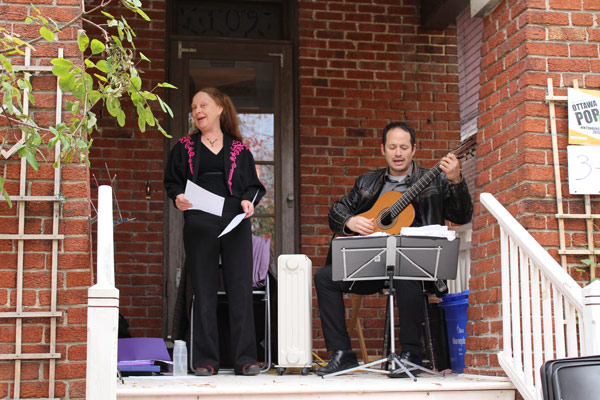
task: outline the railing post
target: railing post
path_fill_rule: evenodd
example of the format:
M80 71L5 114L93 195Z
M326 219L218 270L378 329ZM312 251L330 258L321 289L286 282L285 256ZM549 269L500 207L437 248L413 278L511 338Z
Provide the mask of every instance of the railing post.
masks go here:
M583 288L583 301L584 305L583 310L583 320L585 339L585 354L581 355L600 355L600 281L597 280Z
M117 355L119 292L115 287L114 268L112 187L104 185L99 187L98 194L97 265L97 283L88 289L87 339L86 400L116 400L117 370Z

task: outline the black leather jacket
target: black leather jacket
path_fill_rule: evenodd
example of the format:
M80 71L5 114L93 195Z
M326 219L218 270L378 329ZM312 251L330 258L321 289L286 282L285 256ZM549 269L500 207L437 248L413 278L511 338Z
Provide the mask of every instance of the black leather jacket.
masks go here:
M440 173L416 198L413 202L415 209L415 219L412 226L421 226L435 224L445 225L445 219L460 225L471 221L473 210L472 200L466 183L464 179L458 184L449 183L444 173ZM358 177L351 191L333 204L328 214L329 224L333 232L337 234L352 234L345 225L348 219L356 215L367 211L372 208L379 196L384 184L385 169L368 172ZM428 170L414 164L413 174L407 183L410 187L420 179Z

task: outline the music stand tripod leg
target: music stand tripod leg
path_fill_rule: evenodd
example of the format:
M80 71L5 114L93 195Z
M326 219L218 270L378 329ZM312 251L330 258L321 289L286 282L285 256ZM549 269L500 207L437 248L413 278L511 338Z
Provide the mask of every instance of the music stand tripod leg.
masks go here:
M405 362L414 366L416 365L401 359L395 352L394 321L394 315L393 311L394 307L394 294L395 290L393 285L394 265L391 265L387 270L388 275L389 289L388 289L390 317L389 316L390 342L390 352L388 356L379 360L367 364L328 374L322 376L322 378L331 377L357 371L365 371L376 372L382 374L388 374L393 371L400 369L408 375L413 381L417 380L416 378L404 364ZM374 369L370 367L385 363L388 365L388 370Z

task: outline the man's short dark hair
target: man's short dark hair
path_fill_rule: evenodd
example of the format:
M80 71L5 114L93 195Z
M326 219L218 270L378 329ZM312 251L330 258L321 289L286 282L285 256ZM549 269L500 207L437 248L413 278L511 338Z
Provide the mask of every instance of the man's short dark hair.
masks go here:
M414 129L410 126L404 122L391 122L384 128L382 136L382 144L385 146L387 138L387 134L390 130L398 128L402 129L410 134L412 148L414 148L416 144L416 134Z

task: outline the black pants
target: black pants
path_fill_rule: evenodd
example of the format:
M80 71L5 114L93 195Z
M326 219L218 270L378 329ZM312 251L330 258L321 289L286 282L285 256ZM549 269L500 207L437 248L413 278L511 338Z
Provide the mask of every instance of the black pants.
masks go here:
M352 282L332 280L332 265L326 265L315 273L314 279L323 331L326 346L328 351L345 350L351 350L351 343L346 325L345 312L345 307L343 299L343 293L372 294L381 290L384 286L386 281L382 280L372 281L358 281ZM423 286L421 281L399 280L394 280L395 296L397 300L399 319L399 342L402 346L402 351L408 351L420 353L421 345L421 326L424 320Z
M232 231L220 238L218 236L235 214L225 214L221 217L203 213L199 214L186 215L184 227L184 244L186 256L187 279L191 285L194 296L194 306L192 347L193 369L208 365L212 366L215 370L219 370L219 338L217 318L217 293L219 286L219 254L221 259L225 289L228 298L232 356L235 370L241 370L245 364L256 363L256 346L252 294L252 282L253 262L250 220L245 219Z

